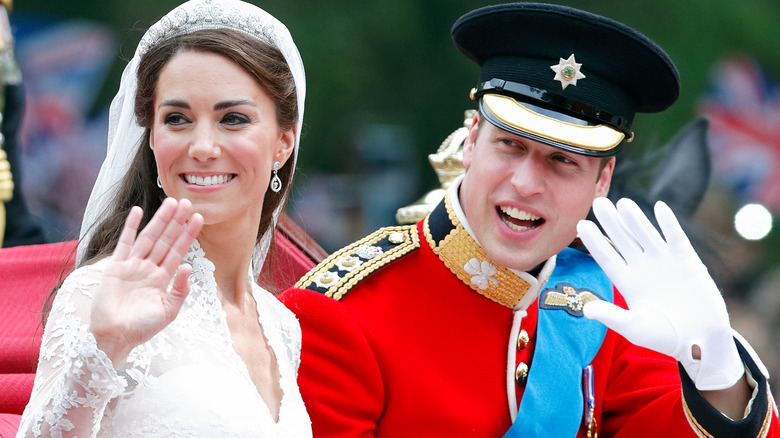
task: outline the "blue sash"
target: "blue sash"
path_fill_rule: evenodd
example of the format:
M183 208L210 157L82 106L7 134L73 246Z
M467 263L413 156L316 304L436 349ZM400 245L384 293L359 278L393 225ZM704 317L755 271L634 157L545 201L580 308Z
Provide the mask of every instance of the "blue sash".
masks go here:
M607 330L601 322L589 320L582 315L581 306L583 302L599 298L613 302L613 285L591 256L571 248L567 248L557 255L556 266L538 298L539 308L535 348L532 362L516 420L504 437L575 437L582 422L584 409L583 369L588 366L599 350Z

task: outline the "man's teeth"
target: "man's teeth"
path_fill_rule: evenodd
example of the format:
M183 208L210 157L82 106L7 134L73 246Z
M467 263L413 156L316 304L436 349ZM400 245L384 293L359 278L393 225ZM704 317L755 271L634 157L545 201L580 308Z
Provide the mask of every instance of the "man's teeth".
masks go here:
M520 232L528 230L532 228L532 227L516 225L516 224L506 221L505 220L505 224L511 229L515 231Z
M511 229L518 232L526 231L539 225L536 221L542 219L528 212L517 209L518 208L502 206L500 209L509 219L504 219L504 223ZM527 221L528 226L522 225L515 223L510 219L518 221Z
M234 177L231 175L219 175L203 177L199 176L189 175L184 175L184 179L190 184L202 186L208 186L212 185L223 184L231 180Z
M519 210L519 209L512 207L508 207L502 206L500 208L502 212L511 217L518 220L530 220L532 221L542 219L528 212Z

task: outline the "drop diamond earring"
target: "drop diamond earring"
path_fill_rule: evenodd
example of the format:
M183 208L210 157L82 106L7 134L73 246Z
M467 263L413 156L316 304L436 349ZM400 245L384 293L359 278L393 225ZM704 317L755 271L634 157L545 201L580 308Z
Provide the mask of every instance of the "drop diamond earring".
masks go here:
M273 165L273 176L271 180L270 187L272 191L277 193L281 190L282 186L282 182L278 175L278 171L282 164L278 161L275 161Z

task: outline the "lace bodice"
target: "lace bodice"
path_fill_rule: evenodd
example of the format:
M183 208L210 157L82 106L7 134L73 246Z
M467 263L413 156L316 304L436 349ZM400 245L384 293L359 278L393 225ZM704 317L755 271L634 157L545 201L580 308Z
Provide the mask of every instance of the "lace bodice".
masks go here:
M252 282L259 320L268 342L276 355L283 397L277 423L251 380L245 364L233 347L225 315L218 297L213 264L207 259L196 241L184 259L194 267L190 276L190 292L176 320L147 342L135 348L116 371L107 356L98 349L94 338L88 330L91 302L108 260L79 268L66 278L54 301L44 333L32 397L23 415L18 437L74 437L78 425L92 425L91 437L223 437L311 437L310 422L296 383L301 343L300 327L294 316L275 297Z

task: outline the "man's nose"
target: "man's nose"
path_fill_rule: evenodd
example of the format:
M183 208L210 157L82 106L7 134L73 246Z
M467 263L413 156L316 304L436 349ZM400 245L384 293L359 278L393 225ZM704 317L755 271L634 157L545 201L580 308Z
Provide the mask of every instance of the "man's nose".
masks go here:
M532 156L526 156L519 161L514 168L511 179L511 183L515 190L522 196L532 196L543 192L545 179L544 178L543 163L539 163L537 159Z

